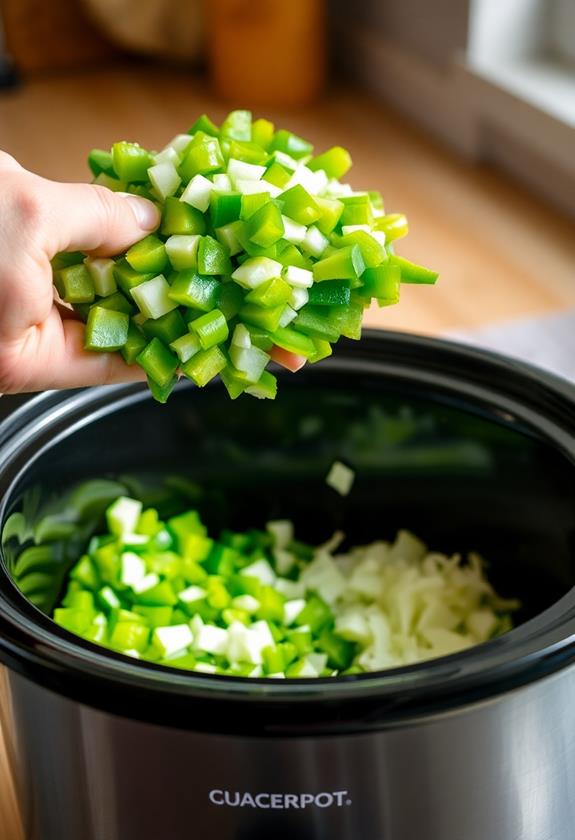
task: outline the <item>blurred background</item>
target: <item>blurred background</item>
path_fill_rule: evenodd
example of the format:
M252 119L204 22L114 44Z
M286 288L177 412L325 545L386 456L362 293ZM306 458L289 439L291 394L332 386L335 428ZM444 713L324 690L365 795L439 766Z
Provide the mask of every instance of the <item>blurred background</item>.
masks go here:
M88 180L86 157L91 147L106 148L120 138L158 149L205 111L217 122L232 107L248 108L313 141L319 151L337 143L348 147L355 161L349 179L356 188L381 189L389 212L406 212L412 232L401 244L402 254L440 270L436 288L403 287L401 306L367 312L368 325L454 337L503 350L575 378L575 0L186 0L0 0L0 145L29 169L59 180ZM17 838L7 794L0 786L0 837Z

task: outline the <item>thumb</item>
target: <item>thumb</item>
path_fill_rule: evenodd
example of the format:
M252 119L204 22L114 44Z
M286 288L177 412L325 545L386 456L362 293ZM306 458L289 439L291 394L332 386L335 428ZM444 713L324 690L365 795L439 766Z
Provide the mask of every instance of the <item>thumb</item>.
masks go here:
M124 250L156 228L160 221L160 212L154 203L141 197L125 193L114 192L102 186L86 184L64 184L53 182L45 182L45 205L48 209L44 227L44 250L49 258L59 251L79 250L104 254L114 254Z

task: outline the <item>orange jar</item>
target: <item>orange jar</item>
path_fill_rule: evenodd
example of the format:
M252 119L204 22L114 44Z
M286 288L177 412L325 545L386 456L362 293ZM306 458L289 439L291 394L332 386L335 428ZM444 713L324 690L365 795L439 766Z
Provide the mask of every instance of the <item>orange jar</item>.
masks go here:
M218 93L227 100L246 106L295 106L307 104L315 99L321 91L325 76L326 42L325 21L325 0L207 0L207 35L212 79Z

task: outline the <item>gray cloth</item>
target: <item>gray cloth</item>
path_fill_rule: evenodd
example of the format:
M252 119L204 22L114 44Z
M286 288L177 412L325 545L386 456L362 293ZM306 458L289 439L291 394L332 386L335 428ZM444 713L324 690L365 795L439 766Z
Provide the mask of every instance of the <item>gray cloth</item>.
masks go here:
M521 319L467 331L459 330L445 334L446 338L489 349L524 360L575 382L575 310L562 313Z

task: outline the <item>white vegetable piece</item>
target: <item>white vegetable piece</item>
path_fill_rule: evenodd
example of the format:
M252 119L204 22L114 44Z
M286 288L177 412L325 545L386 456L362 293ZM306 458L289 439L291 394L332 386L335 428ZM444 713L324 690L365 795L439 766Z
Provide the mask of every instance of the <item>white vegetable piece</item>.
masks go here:
M146 567L144 562L141 557L133 552L123 552L121 556L120 573L120 580L124 585L129 586L137 585L144 577L146 573Z
M294 540L294 530L293 523L288 520L274 520L268 522L266 525L266 530L272 535L274 542L275 549L284 549Z
M259 181L266 172L266 167L262 165L253 164L232 158L230 158L227 168L227 174L233 185L238 179L245 180Z
M282 192L279 188L267 181L242 178L237 178L235 181L235 189L243 195L258 194L267 193L271 198L275 197Z
M125 497L119 497L107 510L106 515L109 528L114 535L122 537L126 534L130 534L135 531L142 511L142 503L136 500Z
M300 579L308 590L317 592L324 601L331 605L340 598L346 588L346 580L329 553L319 550L315 555L313 559L303 570Z
M279 327L283 328L289 325L297 316L297 312L290 306L286 304L284 307L281 317L280 316Z
M360 231L371 233L371 228L369 224L351 224L349 225L342 225L342 231L343 235L348 235Z
M232 273L232 278L242 286L247 289L255 289L263 283L271 279L281 276L282 270L282 264L268 257L253 257L248 259Z
M161 201L165 201L166 198L175 194L181 183L181 179L173 163L168 161L164 161L156 164L148 169L147 173L155 194Z
M193 647L195 651L199 651L216 655L221 655L225 654L228 646L228 630L214 625L204 624L198 631L193 633Z
M321 256L329 244L328 238L314 225L310 225L307 230L306 234L302 243L301 244L302 249L316 258L322 257Z
M174 147L168 146L154 156L154 160L156 164L168 162L172 163L177 168L181 162L181 158L177 151Z
M229 176L225 174L215 174L213 177L213 184L216 191L224 193L228 193L233 191L232 186L231 180Z
M342 496L347 496L351 490L355 479L355 474L353 470L342 463L338 461L334 461L326 478L326 483L335 490Z
M260 606L260 601L252 595L246 594L235 597L232 601L232 607L238 609L245 611L251 614L257 612Z
M177 271L187 268L194 268L197 264L197 254L201 235L172 235L167 240L165 244L166 252L173 268Z
M306 605L306 600L302 598L284 602L284 620L286 625L292 625Z
M214 187L213 183L203 175L197 173L190 181L181 195L180 200L194 207L204 213L206 212L210 204L212 194Z
M163 275L159 275L154 278L144 282L131 289L132 296L142 313L147 318L156 319L178 307L178 304L169 297L170 286Z
M263 660L262 655L263 648L276 646L267 622L259 621L248 627L238 622L233 622L228 629L228 645L226 655L231 664L243 662L261 666Z
M188 604L204 599L207 595L207 591L201 587L195 585L191 585L179 593L178 597L181 602Z
M313 284L314 281L313 272L310 270L295 266L286 266L282 273L283 278L293 287L304 288L310 288Z
M159 575L155 573L148 573L138 581L131 585L133 590L136 594L141 594L157 586L160 581Z
M266 585L273 585L277 579L274 571L269 563L266 559L262 558L243 568L241 571L242 576L253 577L260 581L261 584Z
M183 155L183 154L187 149L192 141L192 136L188 134L179 134L172 138L166 146L164 150L171 148L175 150L179 155Z
M216 666L211 663L199 662L195 665L194 669L196 672L208 674L216 674L217 670Z
M286 216L282 215L282 219L284 226L284 231L283 238L292 244L299 245L303 242L307 232L306 226L295 221Z
M308 303L309 297L309 293L306 288L292 287L291 296L289 302L292 307L296 312Z
M171 656L180 651L184 651L192 644L193 638L190 628L187 624L180 624L171 626L157 627L154 631L152 639L153 645L157 648L160 655L164 657Z
M230 256L234 256L242 251L243 247L238 238L237 231L237 222L233 222L215 229L215 235L218 240L227 250Z

